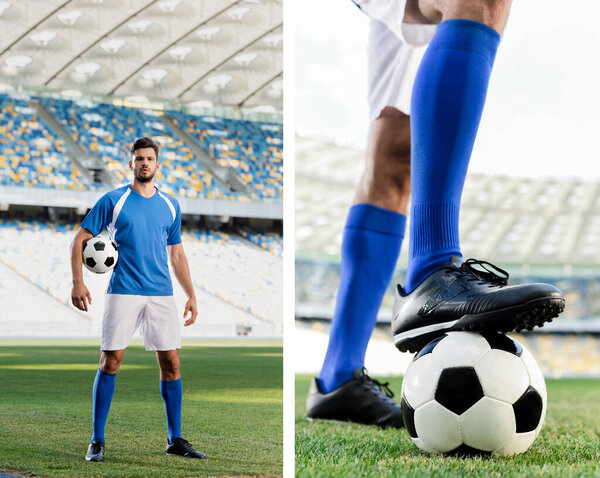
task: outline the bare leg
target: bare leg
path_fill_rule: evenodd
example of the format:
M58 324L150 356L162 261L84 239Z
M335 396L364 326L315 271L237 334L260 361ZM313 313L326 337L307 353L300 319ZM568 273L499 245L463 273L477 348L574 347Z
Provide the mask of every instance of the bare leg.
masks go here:
M160 370L160 380L167 381L172 381L180 379L179 366L180 364L178 350L174 350L162 351L157 351L156 355Z
M366 203L406 215L408 202L410 195L410 117L393 107L387 106L382 111L379 117L373 122L366 154L366 164L354 198L354 204Z

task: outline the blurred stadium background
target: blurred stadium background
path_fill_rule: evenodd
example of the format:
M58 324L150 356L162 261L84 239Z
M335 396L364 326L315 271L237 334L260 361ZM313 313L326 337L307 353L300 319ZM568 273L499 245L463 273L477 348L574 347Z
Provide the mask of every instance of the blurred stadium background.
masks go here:
M180 200L183 217L184 243L198 297L201 320L193 327L185 328L183 337L282 337L282 205L283 183L282 86L282 2L278 0L28 0L0 2L0 337L98 337L107 278L83 271L94 301L89 313L83 313L70 306L71 277L68 248L75 228L102 193L129 182L128 151L135 138L150 135L162 145L157 185ZM183 304L182 291L175 286L179 304Z
M547 376L600 376L600 192L600 182L573 179L533 178L470 173L465 184L460 221L461 246L465 258L473 257L489 261L507 270L512 282L543 281L552 283L561 289L567 300L566 310L556 321L532 332L517 335L534 353ZM343 228L348 208L352 204L355 186L361 174L364 160L364 151L324 140L301 136L296 138L296 347L301 352L296 361L297 373L314 373L319 370L324 356L339 277L339 253ZM366 366L373 374L392 375L403 372L411 358L410 354L398 354L391 341L390 325L394 283L402 283L407 263L408 239L407 234L393 281L384 299L377 327L367 353Z

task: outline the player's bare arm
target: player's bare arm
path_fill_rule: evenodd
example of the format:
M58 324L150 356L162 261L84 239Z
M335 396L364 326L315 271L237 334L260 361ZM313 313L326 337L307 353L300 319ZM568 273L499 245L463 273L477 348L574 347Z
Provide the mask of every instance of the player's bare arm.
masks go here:
M168 246L168 250L173 271L179 283L183 289L187 297L187 301L185 305L183 316L185 319L190 313L190 316L183 325L188 326L194 323L198 314L197 308L197 304L190 273L188 262L182 244L177 244Z
M90 305L92 302L91 294L85 285L83 280L82 263L82 252L85 243L94 236L86 229L79 227L71 244L71 248L72 288L71 299L74 306L81 310L88 311L88 301Z

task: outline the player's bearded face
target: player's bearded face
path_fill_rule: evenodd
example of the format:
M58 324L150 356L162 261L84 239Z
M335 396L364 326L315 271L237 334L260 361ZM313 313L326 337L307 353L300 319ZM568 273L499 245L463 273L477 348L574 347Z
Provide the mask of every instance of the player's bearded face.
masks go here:
M132 169L134 176L139 182L144 183L150 182L154 177L158 168L158 163L155 152L152 148L143 148L135 151L135 154L130 162L130 168Z

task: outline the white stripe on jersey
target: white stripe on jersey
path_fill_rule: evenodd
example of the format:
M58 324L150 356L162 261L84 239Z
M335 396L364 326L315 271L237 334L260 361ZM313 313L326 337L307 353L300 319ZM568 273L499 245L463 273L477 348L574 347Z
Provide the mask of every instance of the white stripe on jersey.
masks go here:
M164 200L167 204L171 212L173 220L173 222L175 222L176 216L176 212L175 208L172 203L167 196L162 193L163 192L158 191L158 193Z
M125 202L131 191L128 187L125 192L119 199L115 206L111 223L107 228L109 235L110 239L118 246L116 239L116 223L121 210Z

